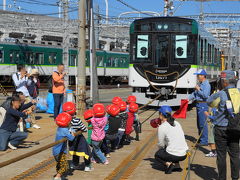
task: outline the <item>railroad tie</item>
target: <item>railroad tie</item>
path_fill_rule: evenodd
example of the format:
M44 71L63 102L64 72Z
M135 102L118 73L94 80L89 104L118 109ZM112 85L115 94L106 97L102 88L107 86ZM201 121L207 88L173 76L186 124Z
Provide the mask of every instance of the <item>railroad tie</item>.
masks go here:
M56 164L54 157L50 157L49 159L45 160L29 169L26 171L12 178L11 180L29 180L34 179L43 173L48 170Z

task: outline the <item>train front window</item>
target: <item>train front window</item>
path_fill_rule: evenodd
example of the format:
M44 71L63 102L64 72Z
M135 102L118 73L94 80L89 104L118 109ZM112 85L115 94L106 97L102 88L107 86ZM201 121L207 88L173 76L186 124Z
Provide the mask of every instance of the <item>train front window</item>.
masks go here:
M148 60L149 56L149 35L137 35L137 41L136 45L137 43L136 52L136 59L138 59L138 61L143 61Z
M194 56L196 48L195 48L197 41L197 37L193 35L173 35L172 38L172 58L171 58L173 63L176 64L182 63L185 64L192 64L194 59Z

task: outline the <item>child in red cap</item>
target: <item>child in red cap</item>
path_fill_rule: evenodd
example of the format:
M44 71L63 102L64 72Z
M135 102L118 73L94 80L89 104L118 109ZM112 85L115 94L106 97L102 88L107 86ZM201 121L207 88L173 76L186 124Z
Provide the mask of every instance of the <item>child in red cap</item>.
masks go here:
M54 180L61 180L61 177L66 174L69 168L68 163L66 159L67 149L67 141L63 142L54 146L52 150L53 154L54 157L57 162L56 168L57 174L55 175ZM73 141L75 136L74 133L70 133L69 128L68 128L70 123L72 119L71 115L65 112L63 112L56 117L56 123L58 126L57 130L56 135L55 141L58 141L64 138L67 138L69 141Z

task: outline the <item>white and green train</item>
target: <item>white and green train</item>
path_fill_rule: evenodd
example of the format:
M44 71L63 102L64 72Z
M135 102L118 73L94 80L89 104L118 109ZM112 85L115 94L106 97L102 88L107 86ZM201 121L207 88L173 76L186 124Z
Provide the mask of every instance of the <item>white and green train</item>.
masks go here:
M2 82L11 81L11 75L17 71L17 64L24 64L30 68L35 68L39 69L40 77L43 81L47 79L47 75L49 77L56 68L57 64L63 63L63 51L61 47L40 45L33 44L13 43L0 43L0 65L1 69L0 74L0 81ZM121 81L128 78L129 62L129 53L97 50L96 53L97 68L98 74L100 81L105 81L102 83L109 83L115 81ZM77 63L77 49L69 49L69 57L68 70L70 78L70 83L73 84L75 83L75 76L77 73L76 63ZM90 64L89 51L86 51L86 72L88 77L90 73L89 68Z
M155 17L136 20L131 24L130 31L130 56L129 79L129 85L133 87L133 93L137 98L137 103L141 104L145 104L154 99L157 99L150 104L152 106L167 105L174 106L179 106L182 99L188 98L188 95L193 92L197 83L197 78L194 74L198 69L203 68L207 70L209 80L212 86L216 87L217 78L219 73L222 69L221 54L220 47L218 43L211 34L202 28L195 20L176 17Z

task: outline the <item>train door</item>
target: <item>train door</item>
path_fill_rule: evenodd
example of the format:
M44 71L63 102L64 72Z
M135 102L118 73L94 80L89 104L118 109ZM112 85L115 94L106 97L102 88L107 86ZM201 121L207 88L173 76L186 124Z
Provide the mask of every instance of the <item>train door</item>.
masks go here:
M169 43L170 35L157 35L155 41L156 42L155 47L155 61L154 63L157 68L161 68L168 67L169 63L169 56L170 52L168 51L170 51L169 46L170 48Z

